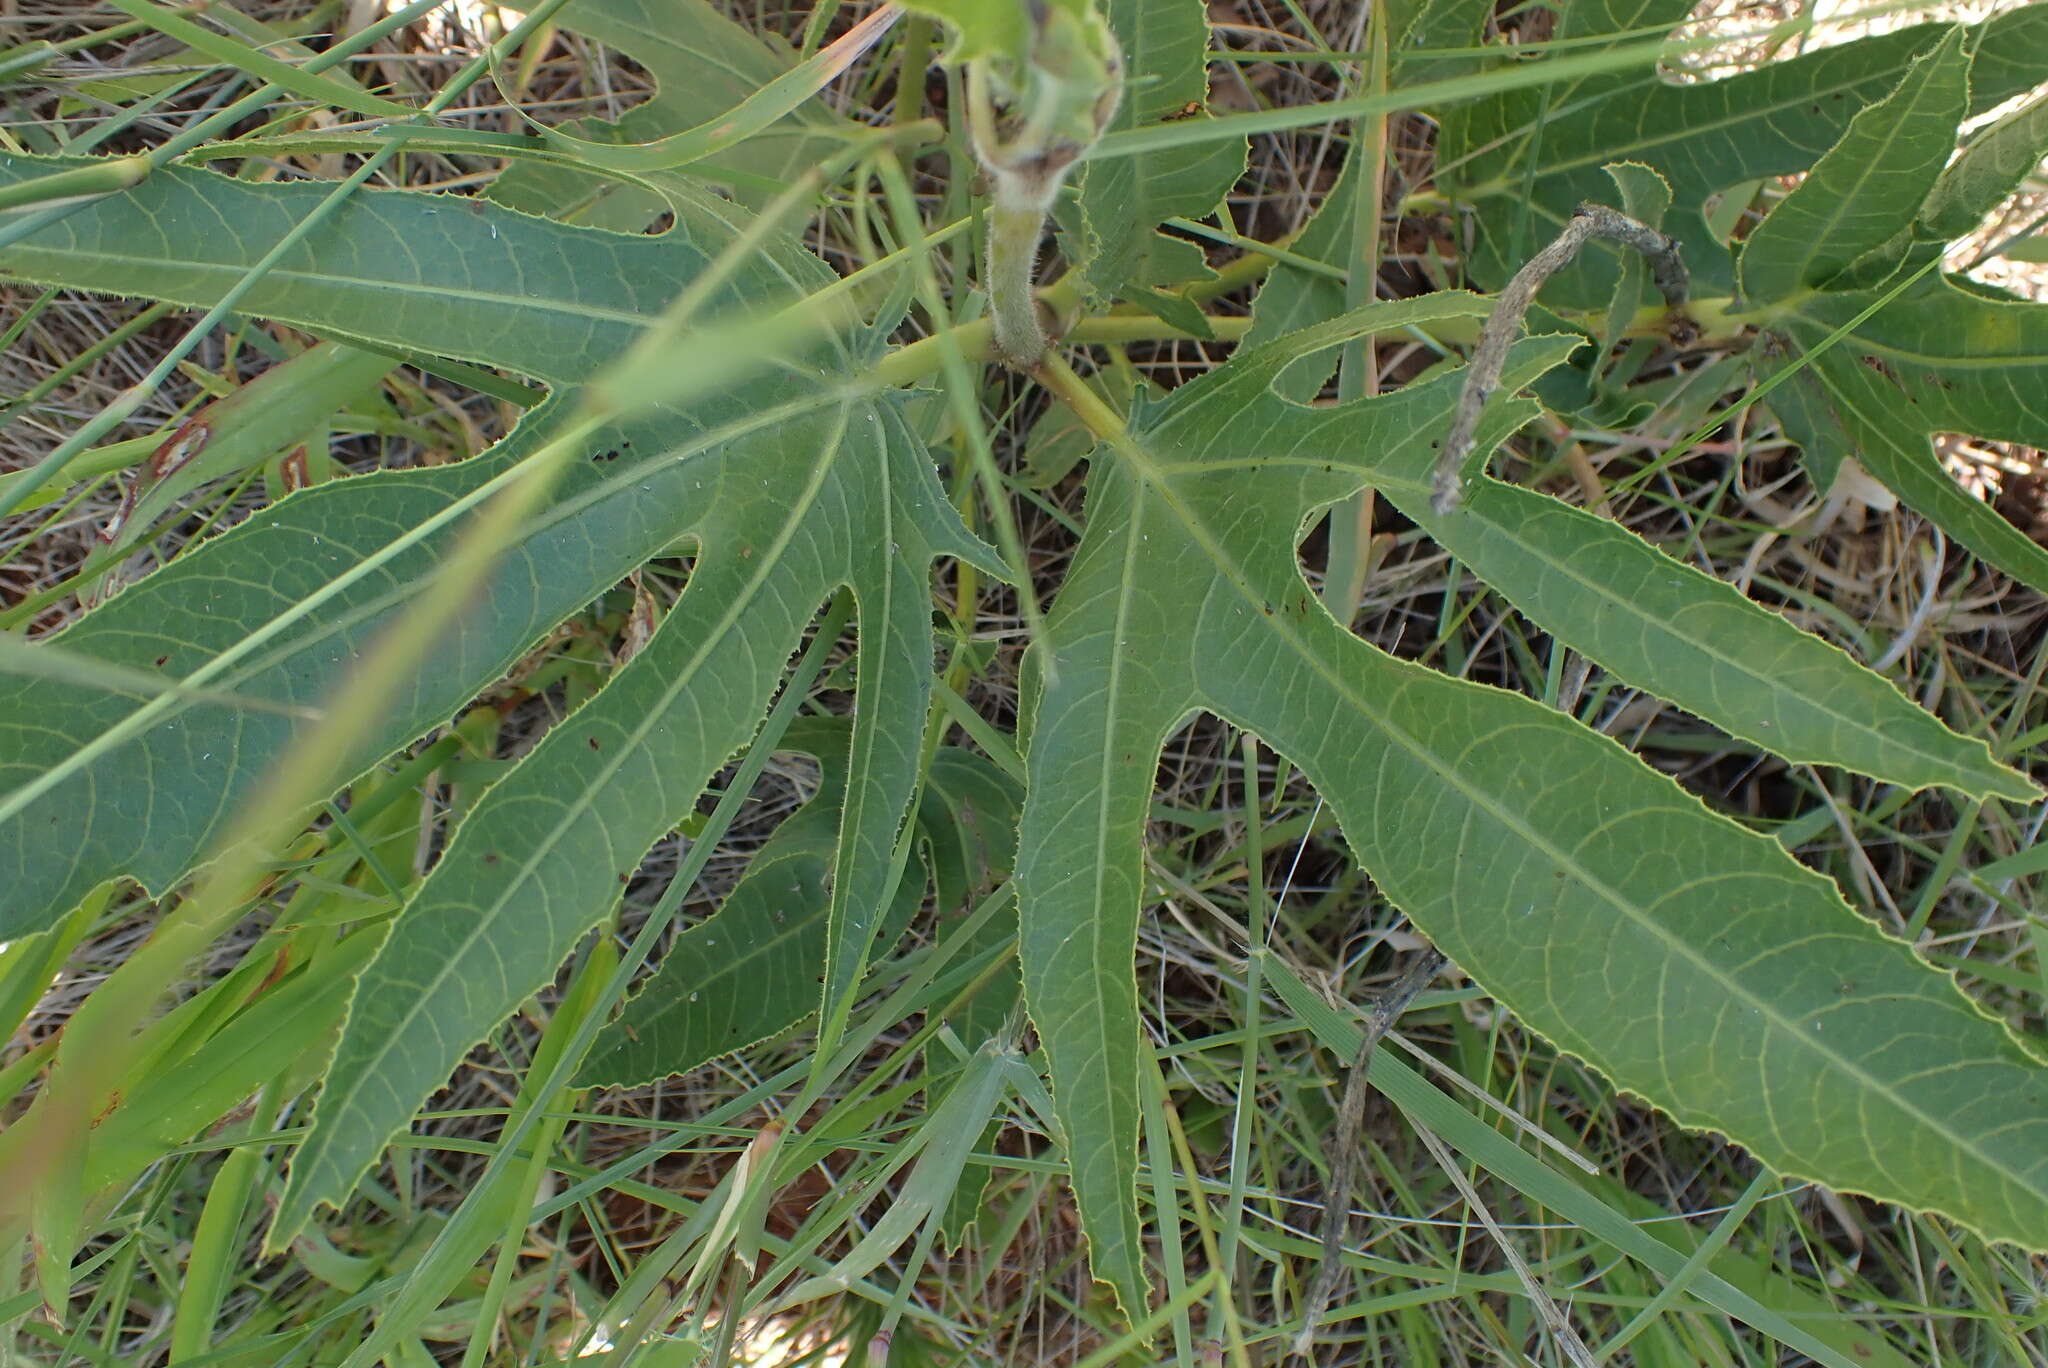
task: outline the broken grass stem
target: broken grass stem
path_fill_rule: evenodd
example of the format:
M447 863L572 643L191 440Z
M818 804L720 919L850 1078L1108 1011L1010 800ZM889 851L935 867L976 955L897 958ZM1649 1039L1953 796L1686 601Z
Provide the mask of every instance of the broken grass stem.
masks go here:
M1435 947L1425 947L1392 986L1381 995L1367 1021L1361 1043L1348 1074L1336 1125L1330 1140L1330 1176L1325 1195L1320 1265L1304 1312L1303 1323L1288 1355L1313 1363L1314 1335L1343 1277L1342 1246L1348 1222L1357 1167L1371 1057L1392 1026L1447 960Z
M1587 240L1601 237L1640 252L1650 265L1653 281L1672 313L1683 311L1690 281L1676 242L1639 221L1606 206L1582 202L1558 238L1530 259L1502 290L1481 331L1457 403L1453 423L1441 449L1433 476L1432 508L1440 515L1455 509L1462 493L1463 466L1486 402L1496 388L1510 347L1537 292L1554 273L1573 261Z

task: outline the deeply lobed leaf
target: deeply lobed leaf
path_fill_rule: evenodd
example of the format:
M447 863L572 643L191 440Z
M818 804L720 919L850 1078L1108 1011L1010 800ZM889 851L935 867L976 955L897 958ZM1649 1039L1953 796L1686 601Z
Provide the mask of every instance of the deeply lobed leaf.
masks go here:
M1140 1047L1131 960L1142 893L1141 832L1161 743L1194 710L1208 711L1257 734L1300 766L1335 807L1361 864L1434 941L1534 1029L1691 1125L1727 1133L1775 1168L1954 1217L1992 1236L2025 1240L2048 1219L2048 1071L1908 948L1852 914L1835 891L1773 844L1716 815L1606 739L1526 699L1405 664L1350 636L1313 599L1292 554L1303 520L1386 469L1421 470L1448 419L1451 376L1333 409L1300 409L1271 393L1272 380L1308 345L1332 345L1347 329L1251 351L1139 412L1091 470L1088 530L1051 616L1044 649L1057 669L1035 712L1019 859L1025 992L1045 1044L1094 1266L1131 1310L1144 1305L1146 1284L1134 1197ZM1364 310L1348 328L1381 331L1470 307L1442 296Z

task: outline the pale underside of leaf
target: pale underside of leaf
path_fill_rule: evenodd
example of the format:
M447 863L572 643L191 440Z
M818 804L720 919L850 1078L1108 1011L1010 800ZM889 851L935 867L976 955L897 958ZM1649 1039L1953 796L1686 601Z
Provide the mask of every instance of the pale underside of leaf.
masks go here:
M301 708L316 706L380 625L415 596L447 538L414 531L539 448L562 424L560 400L527 413L511 437L483 457L451 467L377 474L302 492L124 591L60 635L67 650L181 678L240 652L213 686ZM707 200L659 240L572 229L452 198L386 191L359 197L335 234L308 242L306 259L283 263L307 288L266 296L266 306L298 325L518 368L564 383L622 352L707 258L697 244L728 240L743 214ZM20 931L46 924L105 878L125 872L160 890L189 870L233 804L299 733L287 718L199 707L168 715L144 735L80 769L73 759L135 709L131 701L0 680L0 798L67 765L77 772L0 822L0 926ZM724 448L778 450L778 428L838 402L828 393L773 378L591 438L590 455L508 556L448 647L427 660L361 751L364 765L442 720L507 667L535 637L676 537L700 496L675 465L651 458ZM154 293L183 303L207 303L317 198L318 187L252 183L168 168L130 194L89 206L0 256L0 269L94 290ZM816 260L777 247L754 253L731 283L729 299L764 305L832 279ZM316 614L280 631L280 624L351 575L357 580ZM522 284L520 260L561 261L564 271ZM40 162L4 158L0 178L33 174ZM44 831L54 821L79 839L52 844ZM379 570L361 573L371 556L392 556Z
M952 519L927 457L892 407L852 402L816 426L787 429L780 459L743 462L709 456L683 466L705 494L700 554L684 593L650 641L592 701L563 721L478 804L365 973L316 1112L316 1129L297 1155L272 1240L287 1239L322 1201L338 1205L376 1155L470 1047L542 984L581 936L615 903L645 851L692 808L706 781L760 721L803 627L824 597L843 584L854 589L863 646L848 781L832 890L828 963L857 983L866 950L894 896L898 871L891 858L916 782L917 740L928 697L931 637L923 567L939 550L976 554Z
M1768 842L1715 815L1610 741L1531 701L1398 662L1342 631L1312 599L1291 551L1307 513L1345 494L1392 452L1419 454L1447 420L1449 379L1334 411L1293 410L1264 396L1265 377L1239 360L1137 416L1132 437L1091 471L1089 530L1052 617L1047 645L1058 671L1036 710L1019 862L1025 990L1048 1054L1095 1269L1133 1310L1146 1295L1134 1205L1139 1047L1130 963L1141 893L1140 835L1159 746L1184 716L1205 709L1256 733L1301 765L1337 810L1362 863L1429 936L1535 1029L1691 1125L1728 1133L1772 1165L1913 1206L1938 1208L1987 1233L2022 1239L2048 1222L2048 1072L1908 949L1857 918L1832 889ZM1291 457L1343 424L1354 458L1247 473L1262 456ZM1412 320L1389 305L1378 326Z

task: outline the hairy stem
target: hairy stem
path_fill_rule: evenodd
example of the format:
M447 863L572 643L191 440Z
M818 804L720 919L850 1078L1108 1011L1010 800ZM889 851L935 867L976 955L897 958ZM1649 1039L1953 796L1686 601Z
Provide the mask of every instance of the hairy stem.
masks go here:
M1033 203L1020 203L1000 193L991 209L987 245L986 276L995 344L1000 355L1021 368L1035 367L1047 351L1048 339L1040 320L1033 288L1040 239L1045 215L1043 209Z

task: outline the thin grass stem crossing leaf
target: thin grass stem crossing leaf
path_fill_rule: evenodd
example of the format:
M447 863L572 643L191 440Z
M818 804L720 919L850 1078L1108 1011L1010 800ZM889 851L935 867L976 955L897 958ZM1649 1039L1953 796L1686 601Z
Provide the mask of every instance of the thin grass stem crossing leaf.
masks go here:
M550 146L588 166L613 173L638 174L677 170L727 153L808 105L817 92L886 31L894 11L871 16L840 41L847 45L844 51L823 51L746 92L731 106L717 109L701 123L645 142L607 142L577 137L527 117L527 121Z
M1441 516L1428 507L1429 473L1411 450L1393 449L1373 474L1373 484L1448 551L1529 617L1630 684L1666 699L1761 749L1799 762L1837 765L1916 789L1938 786L2030 803L2042 795L2032 780L1995 760L1984 741L1959 735L1830 643L1798 629L1729 586L1658 550L1613 522L1538 493L1491 480L1473 481L1461 509ZM1560 353L1571 351L1578 339L1562 339Z
M1299 571L1294 544L1309 517L1387 469L1422 469L1448 422L1457 374L1332 409L1299 408L1271 392L1272 379L1305 348L1469 312L1478 301L1443 295L1364 309L1335 325L1239 356L1106 432L1090 471L1087 530L1038 648L1051 656L1034 716L1018 872L1025 995L1045 1047L1093 1266L1134 1317L1149 1303L1135 1194L1141 1041L1131 964L1144 888L1141 838L1162 743L1190 714L1204 710L1258 735L1300 767L1332 805L1361 864L1439 947L1535 1030L1688 1125L1728 1134L1777 1170L1949 1215L1990 1236L2034 1242L2048 1226L2048 1068L1909 949L1854 914L1833 888L1772 843L1715 814L1610 740L1529 699L1407 664L1350 635L1324 612Z
M734 529L734 554L776 547L794 562L813 556L820 523L790 524L770 507L768 471L829 520L848 480L895 492L856 498L888 522L863 553L862 626L884 649L873 658L878 676L892 647L922 662L912 615L928 620L923 572L908 565L923 531L970 555L982 554L961 531L933 531L948 515L927 458L887 401L872 403L785 370L593 435L586 459L504 559L459 633L426 662L360 752L365 765L452 714L551 626L680 536ZM710 197L684 202L678 228L656 239L569 228L484 205L429 195L365 193L250 297L250 308L312 330L503 365L570 388L631 347L746 216ZM301 709L315 707L372 635L414 596L447 536L411 532L526 457L558 429L568 400L562 396L528 413L511 437L477 460L437 469L375 475L303 492L130 588L59 635L70 651L181 678L239 651L211 686ZM44 927L96 884L125 873L160 891L190 870L234 808L305 725L289 716L186 704L130 742L82 756L136 707L118 695L81 696L45 680L4 679L0 693L0 931L12 934ZM129 195L90 206L0 255L0 271L74 286L204 304L319 198L319 186L257 185L171 167ZM833 280L816 258L776 243L752 254L707 310L715 318L790 301ZM279 628L311 595L357 576L321 613ZM34 175L48 163L6 157L0 178ZM846 374L858 368L850 351L827 349L817 358ZM825 582L781 615L806 615L833 587ZM84 836L58 845L43 834L52 821ZM543 260L562 267L524 280L519 263ZM837 451L851 464L880 461L858 477L833 464ZM718 498L735 477L755 498ZM777 520L748 530L742 509Z
M661 409L597 437L592 455L499 567L462 629L427 664L362 752L365 764L452 713L552 623L682 536L701 546L690 585L653 640L577 720L486 797L367 973L284 1207L287 1222L342 1194L466 1049L542 982L610 903L644 850L688 811L704 781L753 728L815 606L842 584L854 587L863 648L856 692L860 711L830 914L846 945L864 945L896 882L892 854L914 786L932 653L926 562L955 551L1000 570L960 527L898 405L846 385L860 356L843 344L814 356L828 378L787 366L682 410ZM739 236L740 212L705 199L663 238L621 238L435 196L377 193L282 268L290 284L251 298L251 307L313 329L515 368L571 389L635 343L720 244ZM73 759L131 708L10 679L17 694L0 821L18 877L8 884L7 928L34 929L105 878L126 872L162 888L191 867L229 812L297 733L292 718L193 706L84 766ZM185 676L256 632L538 446L569 398L556 398L488 457L438 470L375 477L305 493L139 584L62 635L71 650ZM9 252L0 264L32 278L202 302L299 211L305 190L167 170L135 196L89 208ZM358 580L322 618L294 626L220 676L218 686L277 702L316 703L378 626L404 607L439 545L429 536ZM708 310L714 320L783 303L831 283L821 262L773 242L749 255ZM52 817L90 837L59 850L38 829ZM533 283L521 283L520 261L571 263Z
M771 38L759 37L702 0L575 0L558 17L564 28L622 51L644 67L657 85L654 96L613 121L585 120L566 128L587 140L623 144L649 143L707 123L788 71L794 57ZM665 198L620 179L574 166L520 162L491 183L489 197L509 207L585 225L637 233L668 208ZM842 146L847 123L814 99L781 120L684 170L702 180L729 181L741 202L757 207L768 195Z
M1689 1228L1668 1220L1645 1219L1655 1208L1605 1176L1567 1175L1506 1137L1490 1121L1480 1119L1402 1059L1399 1052L1384 1043L1373 1054L1370 1073L1376 1090L1462 1153L1510 1182L1519 1192L1670 1280L1684 1275L1696 1235ZM1869 1326L1839 1319L1839 1308L1818 1295L1800 1291L1774 1270L1721 1253L1703 1269L1693 1270L1686 1289L1709 1306L1751 1325L1827 1368L1906 1368L1909 1362L1890 1352ZM1354 1059L1363 1041L1364 1029L1300 978L1296 969L1269 951L1257 951L1279 997L1336 1058Z

